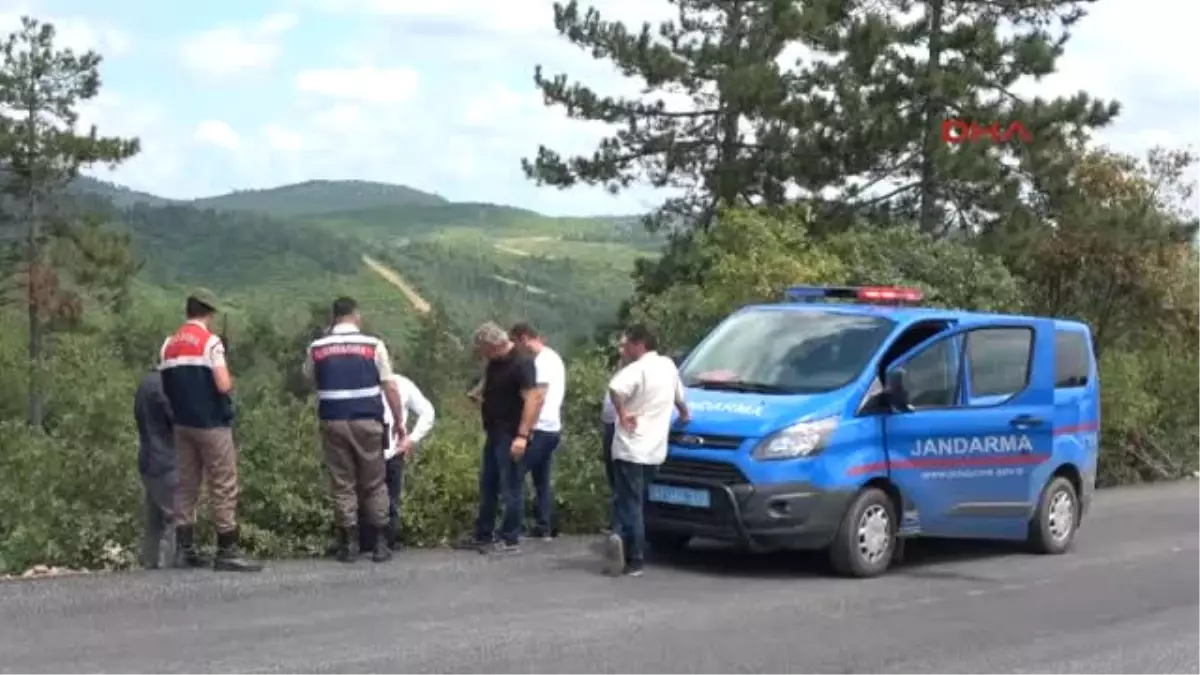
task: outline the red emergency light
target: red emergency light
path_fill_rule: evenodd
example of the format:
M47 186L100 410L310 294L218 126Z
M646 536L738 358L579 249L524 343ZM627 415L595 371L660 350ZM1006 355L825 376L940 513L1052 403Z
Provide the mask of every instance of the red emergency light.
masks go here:
M797 286L786 289L785 295L788 300L802 302L809 302L832 299L853 300L870 303L916 303L923 300L923 293L920 289L904 287L881 286L847 287Z
M915 302L923 301L923 292L916 288L894 287L862 287L857 289L857 296L859 300L870 301Z

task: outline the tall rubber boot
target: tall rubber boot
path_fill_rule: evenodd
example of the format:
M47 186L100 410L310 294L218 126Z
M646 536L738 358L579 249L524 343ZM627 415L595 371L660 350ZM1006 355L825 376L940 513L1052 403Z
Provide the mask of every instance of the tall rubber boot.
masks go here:
M375 536L377 528L360 522L357 541L359 542L359 557L372 555L375 548Z
M257 572L262 570L262 565L247 559L241 553L238 546L238 531L236 530L224 533L218 533L217 538L218 551L214 563L214 570L221 571Z
M375 531L375 541L372 559L374 563L382 563L391 560L393 554L385 528L373 528Z
M352 563L356 561L359 555L359 534L358 527L351 527L349 528L339 528L338 531L339 543L338 541L337 559L342 562L347 563Z
M195 527L191 525L181 526L176 528L176 548L173 566L177 568L195 568L207 566L210 562L200 553L195 544Z

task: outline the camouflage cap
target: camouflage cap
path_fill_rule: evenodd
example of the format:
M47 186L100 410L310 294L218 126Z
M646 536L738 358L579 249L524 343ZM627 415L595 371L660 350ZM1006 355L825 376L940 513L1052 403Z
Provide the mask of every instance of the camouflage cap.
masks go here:
M188 298L200 303L216 311L220 309L220 302L214 292L206 288L196 288L191 291Z

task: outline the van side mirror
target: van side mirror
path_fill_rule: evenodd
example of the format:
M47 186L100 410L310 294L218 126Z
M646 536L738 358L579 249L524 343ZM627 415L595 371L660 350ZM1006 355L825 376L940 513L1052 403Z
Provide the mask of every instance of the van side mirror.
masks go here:
M690 351L689 349L679 349L671 352L670 357L676 366L680 366L686 359Z
M895 368L885 373L884 392L887 405L895 412L906 412L911 410L905 384L905 372L903 368Z

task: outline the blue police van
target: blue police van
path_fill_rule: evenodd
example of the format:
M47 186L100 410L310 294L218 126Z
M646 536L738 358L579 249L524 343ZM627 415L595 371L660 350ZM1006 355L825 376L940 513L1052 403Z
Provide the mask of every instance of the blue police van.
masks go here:
M693 349L679 365L692 420L671 432L669 455L650 488L645 510L647 537L652 547L679 550L694 537L732 541L751 549L826 549L837 573L867 578L886 571L906 537L919 536L1027 541L1039 553L1063 553L1069 548L1094 491L1100 418L1099 383L1089 327L1074 321L917 307L923 295L916 289L889 287L797 287L788 290L785 303L748 306L730 315Z

